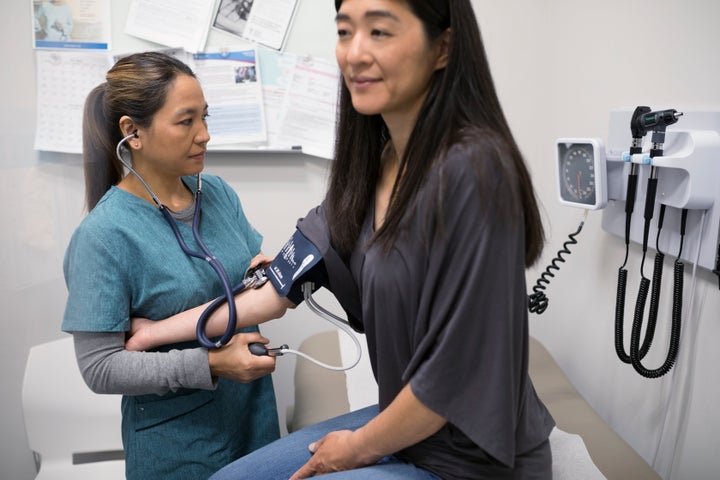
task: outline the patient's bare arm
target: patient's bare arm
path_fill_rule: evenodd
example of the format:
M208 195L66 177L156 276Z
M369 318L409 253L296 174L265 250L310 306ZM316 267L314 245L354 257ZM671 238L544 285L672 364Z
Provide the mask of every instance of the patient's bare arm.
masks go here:
M196 328L198 319L204 310L211 302L204 304L177 314L162 320L151 320L140 318L132 318L131 327L125 346L127 350L144 351L158 346L192 340L196 339ZM281 317L288 309L296 306L286 298L280 296L272 285L268 282L260 288L245 290L235 296L235 301L237 317L237 329L255 325ZM227 304L223 304L210 315L206 327L206 333L208 337L220 336L225 332L229 312Z

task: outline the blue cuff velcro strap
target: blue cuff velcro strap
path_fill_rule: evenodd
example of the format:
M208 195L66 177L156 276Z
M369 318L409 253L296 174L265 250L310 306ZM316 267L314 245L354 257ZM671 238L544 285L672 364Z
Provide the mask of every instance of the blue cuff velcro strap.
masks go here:
M298 297L301 286L298 281L322 259L321 253L310 240L305 237L298 229L282 248L266 271L267 277L281 297L287 297L297 305L302 300L302 296Z

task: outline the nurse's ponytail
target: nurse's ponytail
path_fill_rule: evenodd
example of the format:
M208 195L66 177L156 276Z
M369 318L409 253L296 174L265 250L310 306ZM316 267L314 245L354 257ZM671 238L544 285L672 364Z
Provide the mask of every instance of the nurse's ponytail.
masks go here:
M86 207L88 211L92 210L108 189L119 182L123 175L123 166L115 156L115 146L120 136L120 130L112 125L105 115L104 101L107 83L103 83L94 88L88 96L85 103L83 121L83 164L85 177L86 199Z

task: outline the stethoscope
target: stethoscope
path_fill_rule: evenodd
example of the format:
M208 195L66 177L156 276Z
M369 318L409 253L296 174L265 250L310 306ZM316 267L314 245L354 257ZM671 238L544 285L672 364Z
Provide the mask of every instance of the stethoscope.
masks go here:
M138 179L146 190L172 230L180 247L186 255L208 262L215 272L222 285L224 294L216 299L203 311L198 320L196 328L196 337L201 346L210 349L216 349L226 345L235 334L237 315L234 296L248 288L258 288L268 281L263 268L259 267L247 270L241 283L232 287L227 271L219 259L213 255L200 236L200 219L202 212L202 185L201 174L197 173L197 184L194 196L195 202L192 224L193 237L200 251L189 248L183 238L169 208L163 205L144 180L122 156L121 146L130 139L137 137L137 131L121 139L116 146L116 156L123 166ZM352 368L359 362L362 352L359 342L351 330L348 323L317 304L312 297L312 284L307 282L301 286L305 300L309 308L314 312L348 334L355 343L357 354L355 360L347 366L338 367L325 364L299 351L291 349L286 345L275 348L267 348L264 344L255 343L248 345L251 353L258 355L281 356L285 354L296 354L326 369L342 371ZM225 332L216 342L207 337L206 326L210 315L224 303L228 305L228 320Z

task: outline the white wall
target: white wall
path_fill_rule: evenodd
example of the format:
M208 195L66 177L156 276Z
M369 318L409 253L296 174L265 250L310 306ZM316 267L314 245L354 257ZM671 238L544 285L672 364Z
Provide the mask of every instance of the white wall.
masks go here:
M555 200L553 141L560 136L606 136L609 109L639 105L670 105L682 109L720 108L719 4L714 0L651 0L593 2L578 0L516 0L512 2L474 0L501 99L518 141L530 165L545 213L549 242L543 260L528 275L529 286L583 216L580 211L559 205ZM717 375L720 299L716 278L706 271L699 271L694 313L697 329L685 329L678 366L662 380L645 380L616 358L612 341L616 272L625 250L621 240L600 230L600 212L590 213L578 244L549 287L550 307L542 316L531 316L532 333L540 338L586 398L666 479L710 479L720 467L720 451L714 433L720 426L714 403L720 396ZM26 480L34 477L33 459L26 444L19 394L28 347L62 336L59 328L66 294L61 271L62 255L70 235L82 216L83 180L78 156L36 152L32 148L35 120L35 87L29 1L8 2L1 39L6 59L0 83L0 165L2 177L0 192L0 301L4 335L0 336L0 381L4 390L0 420L3 427L0 457L0 480ZM296 220L323 197L328 161L295 155L237 155L212 153L206 171L221 174L239 192L250 219L265 236L265 251L272 254L282 246ZM334 38L332 1L302 0L287 50L301 50L332 59ZM306 334L328 328L301 307L281 320L267 325L263 332L276 342L297 345ZM293 357L280 358L275 378L281 416L291 401ZM665 436L660 434L671 388L679 384L688 394L685 419L670 415ZM112 2L116 25L122 26L125 2ZM667 339L665 316L658 327L658 351ZM632 247L631 262L639 262L639 248ZM692 331L697 332L696 349L692 344ZM673 404L669 410L673 415L681 404ZM627 298L635 298L631 282ZM665 355L659 351L649 362Z
M555 199L554 140L559 137L607 137L609 110L645 105L693 109L720 109L720 58L718 54L720 6L715 0L605 1L569 0L496 2L485 0L475 2L499 93L507 115L530 166L545 213L549 240L543 259L527 278L529 288L582 218L582 211L560 205ZM614 313L617 272L625 254L623 241L601 230L601 212L591 212L571 254L549 286L550 308L541 316L531 315L531 332L546 345L580 391L607 421L666 479L715 479L720 465L720 448L715 433L720 425L720 417L712 408L720 394L715 378L720 355L714 347L720 333L720 293L717 276L700 269L691 320L685 322L678 363L670 373L658 381L645 379L617 359L614 350ZM664 361L669 330L669 303L662 305L655 346L644 363L653 368ZM636 244L631 247L627 310L635 301L641 251ZM686 264L685 309L689 309L691 268ZM672 274L667 263L664 298L669 299ZM661 433L666 411L665 434ZM670 392L675 392L669 405Z

